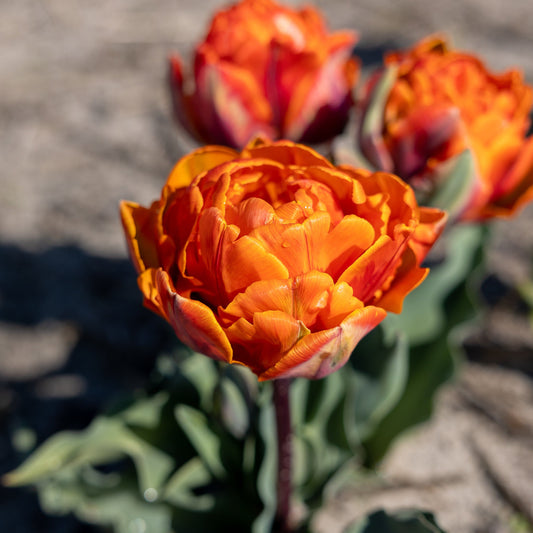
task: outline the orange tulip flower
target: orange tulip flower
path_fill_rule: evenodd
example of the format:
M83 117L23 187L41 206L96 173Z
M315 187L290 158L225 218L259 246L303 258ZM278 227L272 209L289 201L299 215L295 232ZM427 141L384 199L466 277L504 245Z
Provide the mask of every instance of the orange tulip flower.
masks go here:
M441 37L431 37L422 41L409 51L390 53L386 56L384 69L369 81L363 98L360 146L362 153L375 168L395 173L410 183L418 193L420 202L448 209L459 219L476 221L495 216L508 216L533 197L533 138L526 139L533 96L533 89L524 83L522 75L516 70L493 75L475 55L453 50ZM444 197L448 204L440 204Z
M440 210L418 207L411 188L394 175L334 166L310 148L287 141L271 142L256 140L240 153L217 145L201 148L180 160L172 171L159 199L148 208L129 202L121 203L121 215L130 253L139 275L138 282L147 306L169 321L182 343L217 360L248 366L262 380L300 376L318 379L343 366L359 340L385 317L387 311L400 312L405 295L420 283L428 271L419 265L441 231L446 217Z
M215 16L204 40L196 49L193 75L185 76L180 58L175 55L170 58L170 83L175 112L180 123L195 137L203 143L217 143L241 149L253 136L262 135L271 138L284 138L308 143L323 142L341 133L346 124L352 103L351 91L355 83L359 67L358 61L350 57L357 36L352 32L328 33L320 13L310 6L298 11L277 4L271 0L243 0L227 9L219 11Z

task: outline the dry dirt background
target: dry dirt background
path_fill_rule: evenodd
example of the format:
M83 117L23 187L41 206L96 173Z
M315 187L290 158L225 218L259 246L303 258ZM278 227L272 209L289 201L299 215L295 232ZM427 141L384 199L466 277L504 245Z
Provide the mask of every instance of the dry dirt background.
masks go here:
M0 475L17 465L23 455L14 450L11 436L21 428L32 427L39 443L58 429L84 427L101 408L131 388L141 386L151 367L151 357L173 341L168 327L141 307L132 267L128 261L117 212L118 200L125 198L146 204L156 197L174 161L193 146L172 124L164 81L166 56L172 49L188 55L214 9L225 3L218 0L93 0L2 0L0 23L0 339ZM347 521L374 507L418 506L434 510L442 526L455 533L503 533L520 531L520 514L533 523L533 338L524 307L513 287L531 275L533 205L512 221L496 223L489 259L489 275L484 286L490 309L484 322L468 342L470 361L454 383L442 390L433 420L400 441L382 466L388 487L340 495L318 519L323 532L336 533ZM333 28L356 28L360 33L359 53L368 65L379 60L385 48L406 46L433 31L448 32L457 46L482 54L494 70L519 65L533 84L533 3L529 0L450 0L444 3L419 0L316 1ZM0 531L77 533L93 531L70 517L53 519L42 514L32 493L0 488Z

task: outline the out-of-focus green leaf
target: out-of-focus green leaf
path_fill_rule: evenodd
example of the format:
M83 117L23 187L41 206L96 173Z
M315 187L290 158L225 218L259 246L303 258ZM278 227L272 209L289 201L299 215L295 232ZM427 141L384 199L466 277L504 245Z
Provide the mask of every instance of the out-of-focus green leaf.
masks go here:
M216 369L216 363L207 357L199 354L196 354L183 360L180 365L180 370L187 379L192 383L199 394L201 401L201 407L205 410L211 410L212 406L211 404L214 389L219 379L219 374Z
M330 425L332 419L342 420L346 387L340 372L336 372L322 380L295 379L291 386L291 401L294 431L294 491L297 498L311 510L319 505L322 500L324 487L341 465L348 460L352 452L346 442L343 427L338 428L344 439L338 439L337 432L332 432Z
M126 484L106 489L93 487L84 483L79 479L64 483L59 480L47 483L46 490L40 490L40 502L44 511L51 514L65 514L72 511L79 519L89 523L111 526L115 533L169 533L171 524L171 513L168 507L157 502L149 502L140 496Z
M199 457L194 457L187 463L177 470L175 474L169 480L164 489L163 498L173 504L187 509L205 511L214 506L214 499L212 495L207 494L199 496L194 493L194 489L207 485L211 479L211 475L207 468Z
M384 328L402 332L407 335L410 345L415 346L429 341L444 332L446 327L446 322L449 318L444 307L444 300L458 287L462 284L474 268L483 238L483 229L477 225L460 225L452 228L442 237L446 251L442 261L430 267L430 272L424 281L405 298L402 313L397 315L389 314L383 323ZM459 316L459 321L464 318Z
M257 478L257 489L264 506L262 511L252 525L252 533L269 533L271 532L276 510L276 483L277 449L275 414L271 399L272 395L271 384L267 384L268 391L265 391L265 400L259 413L259 424L258 428L260 436L264 444L263 456Z
M59 470L72 469L84 464L97 465L112 462L128 455L134 462L138 471L140 489L159 488L174 466L173 459L136 436L133 432L123 425L121 420L97 417L86 430L78 432L65 432L55 435L46 442L17 469L4 477L4 482L9 485L21 485L39 482Z
M184 430L196 451L208 469L217 477L224 477L226 474L224 467L220 459L220 447L221 443L220 439L210 428L206 416L201 412L191 407L184 405L179 405L175 407L175 415L180 427Z
M478 178L474 156L471 150L464 150L464 151L440 164L434 171L432 175L432 179L437 185L434 193L426 204L444 210L448 212L452 220L462 211L471 197Z
M389 96L392 87L397 78L397 66L390 65L384 68L374 90L372 92L372 98L365 110L359 135L359 142L365 155L366 159L370 159L374 166L381 170L392 170L392 162L386 146L384 142L382 133L384 121L384 115L385 105ZM369 164L364 166L368 168ZM363 157L359 154L359 158Z
M409 364L409 375L403 394L394 407L365 439L364 444L368 465L372 465L381 459L394 439L408 428L427 419L431 414L436 391L453 376L461 349L463 330L475 314L475 307L472 300L470 283L477 276L476 269L480 268L482 245L486 236L483 229L477 226L460 226L453 229L447 240L447 255L444 262L434 267L425 281L412 293L413 299L407 301L404 310L406 316L387 318L383 325L389 333L400 330L410 335ZM411 314L417 315L416 300L425 311L418 314L418 326ZM427 324L432 335L421 335L420 330ZM437 320L432 319L430 315L439 315ZM427 293L427 301L420 297ZM440 327L433 327L437 321Z
M417 510L410 510L400 511L393 514L389 514L384 511L380 510L366 517L361 521L351 525L343 531L346 533L445 533L437 524L433 515L428 512Z
M226 379L221 381L220 385L217 389L220 406L220 413L222 421L226 429L236 438L242 438L248 430L250 426L250 407L247 401L247 398L243 396L242 391L234 380Z
M401 334L396 335L391 341L387 342L382 334L383 330L379 328L363 342L360 349L356 348L350 360L349 370L345 374L348 381L344 422L349 441L355 446L359 445L394 407L404 391L408 376L409 350L405 335Z
M169 399L169 395L167 391L162 391L151 397L146 397L133 402L128 408L118 414L117 418L124 421L127 425L153 429L160 421L160 417L161 411L164 405Z

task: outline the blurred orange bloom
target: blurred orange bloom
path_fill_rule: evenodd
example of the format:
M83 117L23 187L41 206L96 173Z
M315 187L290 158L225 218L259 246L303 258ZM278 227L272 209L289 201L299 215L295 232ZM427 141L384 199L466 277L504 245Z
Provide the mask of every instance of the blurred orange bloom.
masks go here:
M341 133L347 121L352 102L351 91L356 81L359 68L358 62L350 56L357 37L353 32L328 33L320 13L311 7L296 10L281 6L270 0L243 0L227 9L219 11L214 17L205 40L197 46L194 61L194 72L189 76L184 76L181 60L175 55L170 58L170 81L175 113L180 123L195 137L202 142L215 143L241 148L254 136L261 135L271 138L284 138L308 143L323 142Z
M139 274L138 282L147 306L170 322L180 340L192 348L218 360L246 365L262 380L300 376L319 379L344 365L358 341L385 317L387 311L400 312L404 297L423 280L428 270L419 266L445 224L445 214L437 209L419 208L410 187L394 175L334 166L310 148L287 141L269 142L255 140L240 153L217 145L198 149L179 161L169 176L160 199L147 208L128 202L121 203L121 214L130 253Z
M407 180L416 190L431 202L431 196L443 188L454 172L458 172L457 180L463 180L463 185L454 188L461 197L451 198L457 216L463 220L480 220L495 216L507 216L533 197L533 138L526 139L533 96L533 89L524 83L521 73L514 69L502 74L492 74L476 56L452 50L442 38L434 36L422 41L409 51L391 53L386 56L384 69L369 81L363 100L363 124L360 140L362 152L376 168L395 173ZM459 168L456 164L460 155L469 152L472 164ZM367 122L373 110L373 124Z

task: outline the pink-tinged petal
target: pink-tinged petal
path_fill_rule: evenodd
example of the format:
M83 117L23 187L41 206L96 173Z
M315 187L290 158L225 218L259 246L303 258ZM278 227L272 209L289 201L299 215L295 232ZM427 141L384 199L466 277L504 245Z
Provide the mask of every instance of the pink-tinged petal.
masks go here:
M306 72L307 83L300 82L294 91L285 117L284 128L284 136L307 143L316 143L323 142L341 133L347 124L351 107L353 103L351 92L356 80L360 64L354 59L350 59L352 44L331 53L324 63L314 72Z
M232 347L224 331L218 323L212 310L206 305L201 302L183 297L173 290L168 273L158 269L156 277L157 289L164 309L170 323L179 339L192 349L215 359L231 363L233 355Z
M204 137L210 142L216 142L235 147L242 147L257 135L263 135L270 138L276 135L271 125L271 110L269 104L264 98L257 81L249 71L236 65L211 57L208 48L199 49L197 57L197 105L202 106L195 111L202 116L201 121L204 126Z
M193 137L199 140L203 139L202 132L202 125L198 124L196 115L193 113L194 107L192 99L190 94L185 94L184 89L184 78L181 60L178 55L173 55L169 58L168 79L174 114L176 119L179 123Z
M138 273L142 272L148 268L161 266L157 246L161 233L158 221L159 215L158 202L154 203L150 209L141 206L133 202L122 201L120 204L120 211L122 224L124 229L131 258Z
M408 178L424 170L430 158L440 158L450 156L445 150L458 138L466 139L466 132L461 117L460 110L456 107L427 106L419 109L402 121L394 131L390 149L394 160L394 172L404 179Z
M278 257L266 250L260 242L248 236L243 236L230 245L224 246L221 251L220 261L221 269L220 273L225 291L229 299L233 298L235 294L244 290L253 283L260 280L277 279L289 279L289 272L287 268Z
M355 311L344 320L339 326L304 336L296 345L273 366L258 376L260 381L282 378L297 377L302 377L310 379L318 379L326 376L342 367L346 362L359 341L385 318L386 312L382 309L373 306L369 306Z

